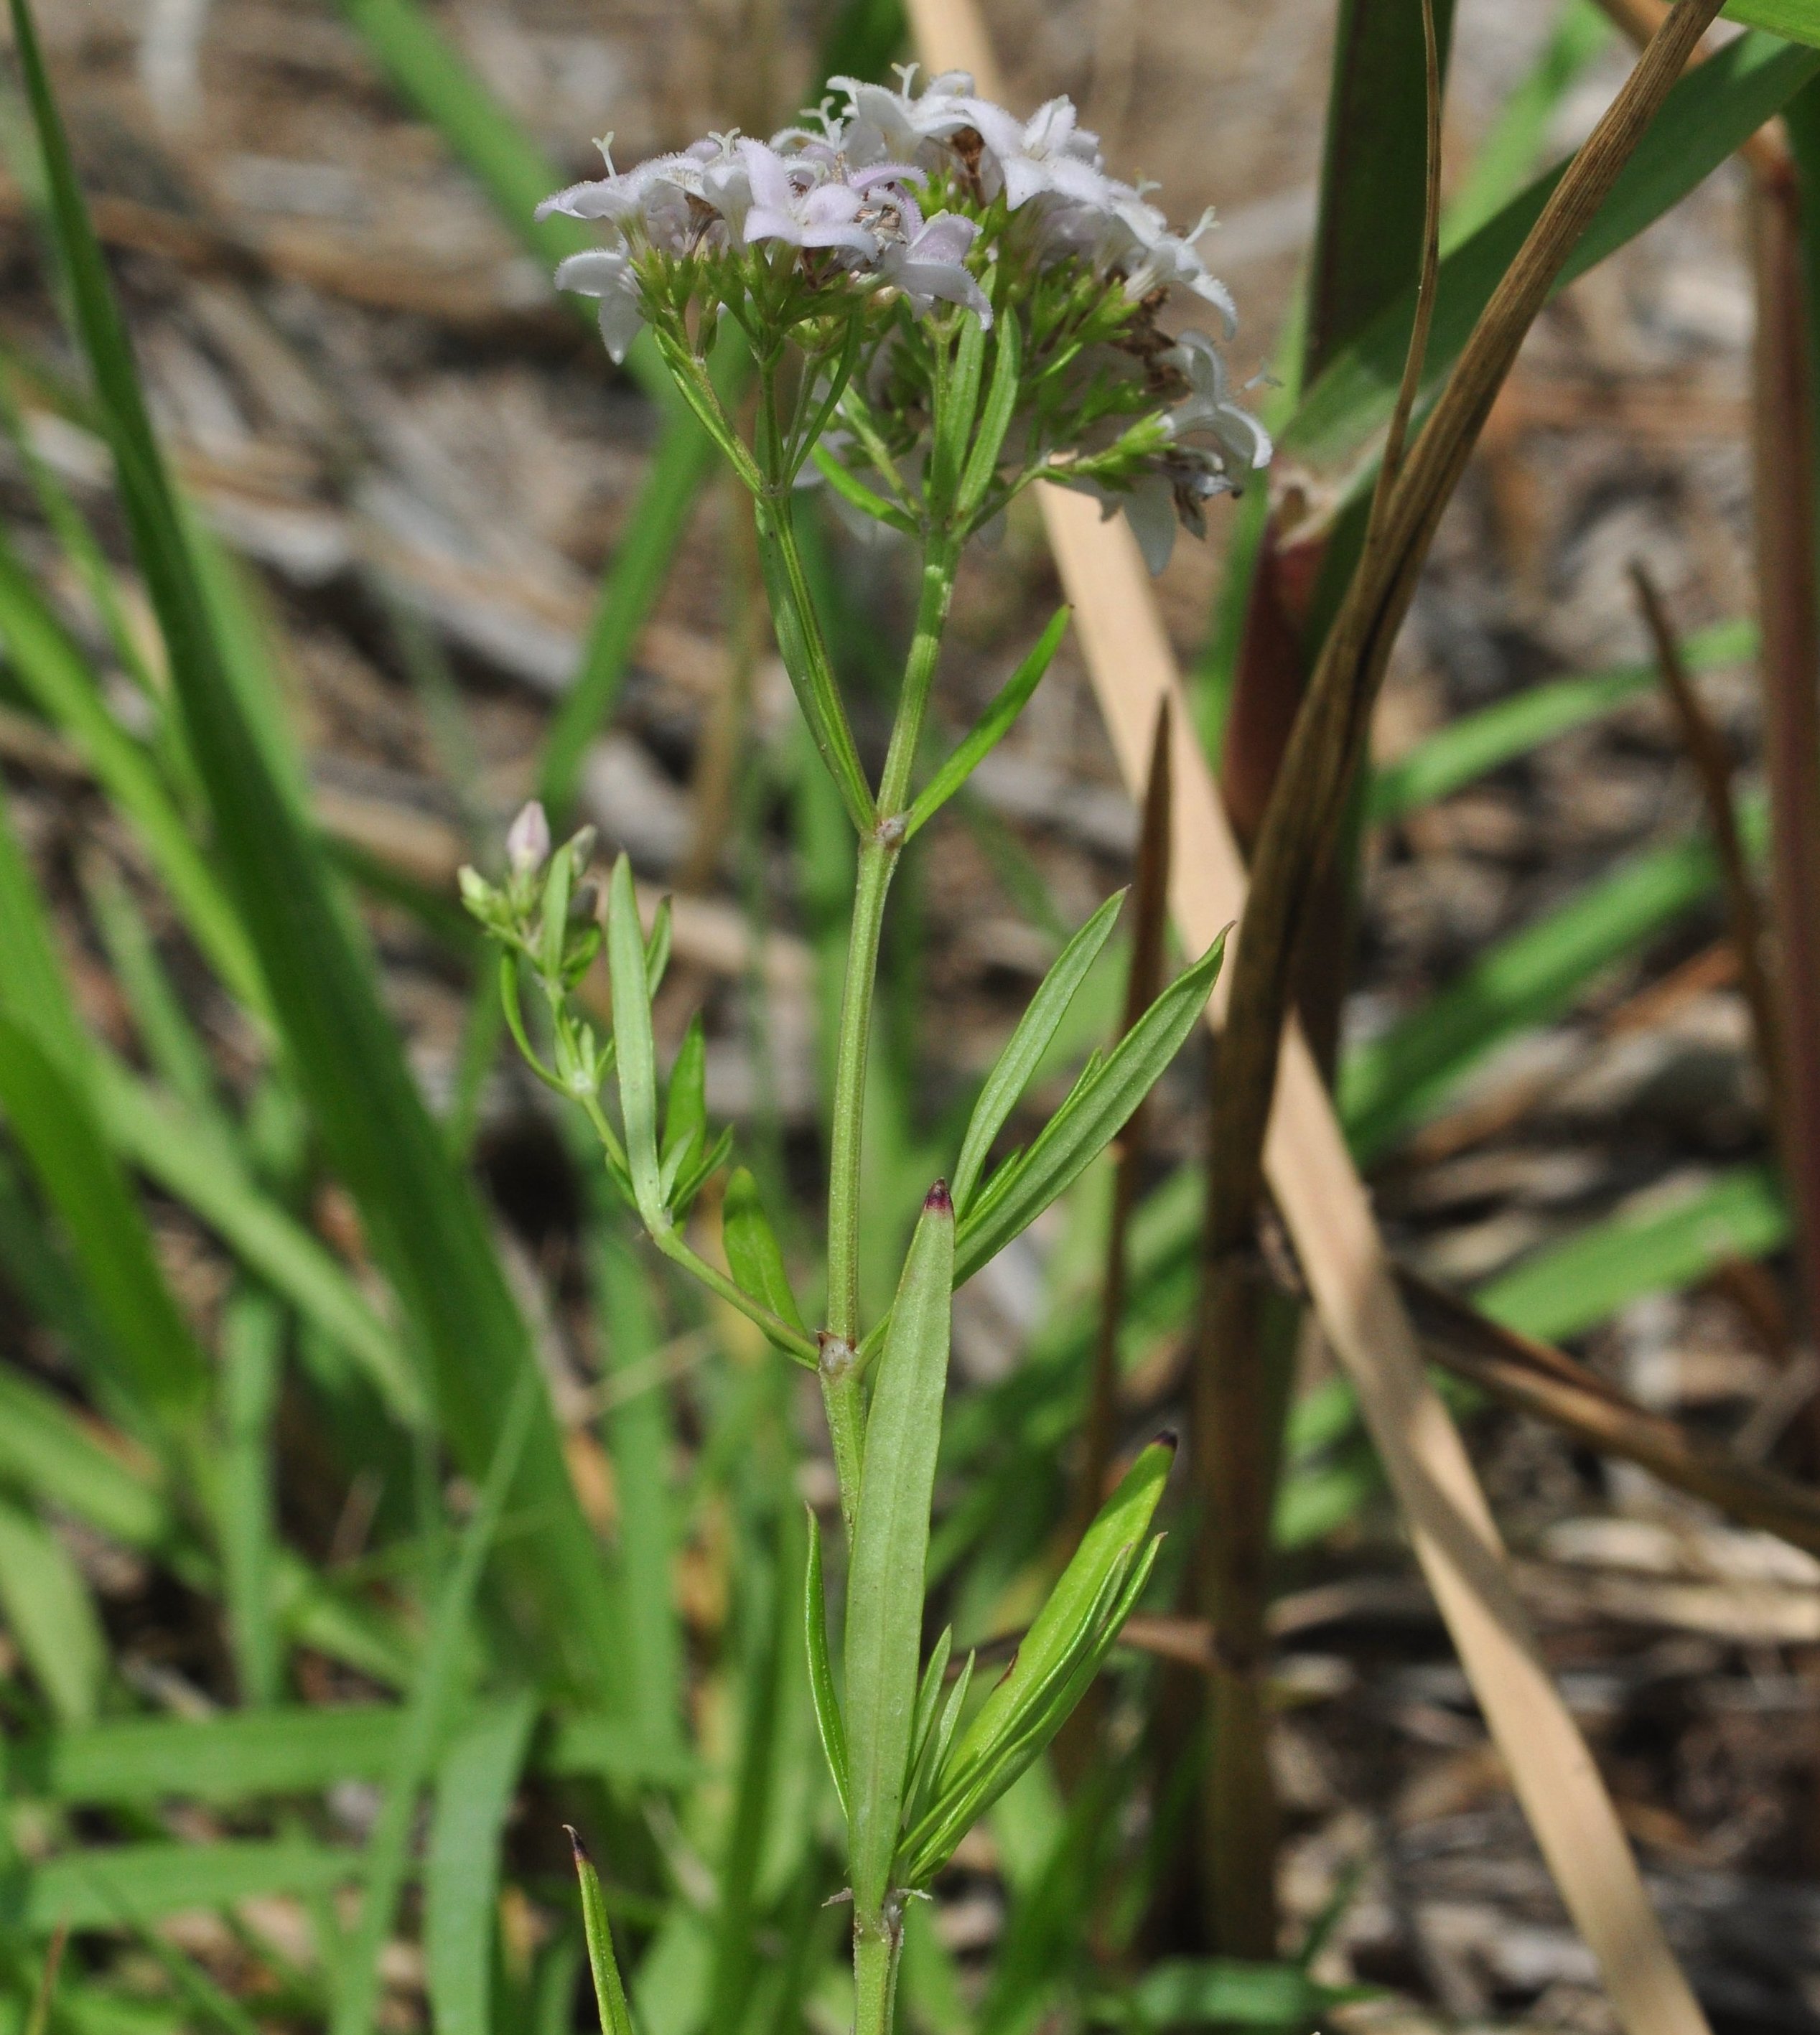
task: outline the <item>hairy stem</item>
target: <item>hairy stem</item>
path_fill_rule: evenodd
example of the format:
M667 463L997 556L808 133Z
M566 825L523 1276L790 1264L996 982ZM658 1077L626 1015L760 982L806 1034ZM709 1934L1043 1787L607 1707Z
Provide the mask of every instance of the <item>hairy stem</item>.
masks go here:
M892 2035L898 1967L902 1940L901 1925L891 1920L875 1920L869 1926L856 1921L854 1936L855 2035Z

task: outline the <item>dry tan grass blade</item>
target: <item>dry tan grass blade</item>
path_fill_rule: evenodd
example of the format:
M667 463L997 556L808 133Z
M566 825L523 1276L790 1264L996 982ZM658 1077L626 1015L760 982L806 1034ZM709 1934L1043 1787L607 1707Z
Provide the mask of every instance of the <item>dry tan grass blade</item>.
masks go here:
M1292 1024L1285 1038L1265 1157L1270 1187L1293 1236L1323 1330L1353 1382L1416 1551L1565 1905L1598 1962L1608 1994L1628 2035L1706 2035L1707 2022L1664 1937L1607 1793L1539 1654L1509 1574L1505 1550L1456 1428L1429 1382L1362 1183L1300 1029ZM1179 676L1140 554L1123 521L1106 521L1087 498L1047 486L1039 491L1047 531L1076 617L1090 672L1127 787L1141 797L1159 708L1170 699L1174 789L1171 908L1185 948L1198 953L1244 908L1245 871L1180 692ZM974 0L909 0L918 45L930 69L967 68L986 92L997 89L996 66Z

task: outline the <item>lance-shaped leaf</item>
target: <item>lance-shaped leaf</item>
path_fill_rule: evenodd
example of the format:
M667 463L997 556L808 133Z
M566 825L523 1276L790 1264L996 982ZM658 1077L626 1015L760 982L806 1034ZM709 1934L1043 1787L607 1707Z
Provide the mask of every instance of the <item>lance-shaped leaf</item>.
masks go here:
M1177 1449L1174 1438L1165 1436L1147 1446L1103 1506L1023 1641L1012 1665L989 1696L955 1749L951 1766L956 1774L1016 1730L1019 1715L1027 1708L1031 1694L1080 1647L1095 1604L1121 1560L1143 1540L1165 1487Z
M933 438L929 453L926 495L932 505L953 503L974 427L984 365L986 343L985 329L976 314L963 313L953 363L938 378Z
M597 1871L577 1830L567 1826L580 1886L584 1932L602 2035L636 2035L615 1954L603 1894Z
M880 1364L866 1432L865 1462L849 1574L845 1646L850 1788L850 1869L857 1918L876 1925L890 1886L914 1726L929 1518L948 1359L955 1236L952 1204L945 1183L930 1190L906 1258Z
M1197 1021L1219 972L1226 942L1223 932L1201 959L1170 985L1122 1039L1089 1080L1081 1085L1027 1151L1012 1158L989 1183L979 1204L962 1221L957 1243L955 1277L963 1282L1020 1232L1068 1187L1121 1129L1174 1056Z
M749 1170L741 1166L729 1178L722 1205L722 1240L732 1275L742 1288L789 1326L806 1334L801 1313L789 1280L780 1247L762 1203L757 1184Z
M1070 940L1052 966L988 1076L975 1104L955 1172L952 1195L963 1217L993 1142L1012 1114L1083 982L1108 939L1126 893L1122 890L1106 901Z
M655 1056L643 933L640 926L629 860L623 853L616 863L611 879L608 915L608 945L616 1064L627 1164L640 1216L651 1229L666 1226L658 1151Z
M959 485L958 506L963 513L971 513L984 499L995 472L1016 402L1021 374L1021 326L1016 315L999 319L996 328L997 350L993 377L973 445Z
M980 1815L1016 1780L1054 1736L1085 1692L1148 1579L1161 1538L1145 1539L1174 1457L1174 1439L1165 1435L1144 1450L1098 1515L1022 1643L1011 1665L949 1757L941 1761L933 1785L933 1804L918 1818L904 1839L899 1860L900 1879L908 1887L925 1885Z
M1820 70L1816 51L1760 32L1741 36L1690 70L1676 85L1560 272L1555 288L1564 288L1677 204ZM1335 357L1307 394L1280 444L1283 453L1332 474L1358 461L1347 480L1355 494L1369 489L1373 461L1361 457L1394 407L1411 321L1412 292L1390 307ZM1444 259L1424 366L1422 404L1438 389L1563 171L1560 165L1537 180Z
M906 1887L921 1887L938 1871L969 1828L1020 1777L1053 1738L1087 1691L1147 1582L1161 1545L1161 1536L1125 1552L1091 1608L1080 1649L1057 1664L1046 1679L1031 1690L1008 1733L963 1769L956 1762L951 1782L945 1781L934 1807L918 1821L901 1847L897 1876Z
M905 839L910 839L951 799L1013 724L1049 667L1072 616L1071 607L1059 608L1038 641L987 707L980 720L944 762L906 814Z
M820 1740L843 1815L851 1821L850 1774L845 1722L833 1682L827 1638L820 1525L812 1511L808 1518L804 1607L806 1646L811 1690Z

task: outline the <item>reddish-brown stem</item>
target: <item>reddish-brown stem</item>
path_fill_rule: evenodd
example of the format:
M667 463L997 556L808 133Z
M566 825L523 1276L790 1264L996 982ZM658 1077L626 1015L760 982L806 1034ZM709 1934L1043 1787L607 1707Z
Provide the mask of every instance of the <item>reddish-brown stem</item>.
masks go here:
M1780 1113L1810 1328L1820 1283L1820 602L1817 602L1813 448L1814 414L1797 180L1788 163L1753 179L1751 218L1758 310L1754 370L1754 510L1762 646L1760 665L1772 826L1771 891L1777 944L1778 1019L1783 1050Z

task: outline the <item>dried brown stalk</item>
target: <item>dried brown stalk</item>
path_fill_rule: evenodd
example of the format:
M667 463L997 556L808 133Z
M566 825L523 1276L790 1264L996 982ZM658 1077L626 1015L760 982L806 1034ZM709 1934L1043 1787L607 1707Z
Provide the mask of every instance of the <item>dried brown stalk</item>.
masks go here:
M1778 1027L1784 1046L1779 1110L1809 1317L1820 1303L1820 600L1816 589L1813 390L1796 175L1785 158L1777 171L1753 179L1751 214L1758 314L1754 377L1754 515L1762 645L1760 660L1771 816L1771 895L1777 947Z
M1686 665L1659 590L1642 559L1633 560L1630 570L1664 684L1680 728L1683 746L1700 782L1709 826L1718 856L1741 989L1748 1005L1761 1066L1772 1098L1771 1121L1780 1127L1784 1118L1777 1100L1781 1085L1781 1049L1769 979L1764 965L1764 927L1757 889L1743 844L1731 789L1732 762L1722 736L1705 709Z

